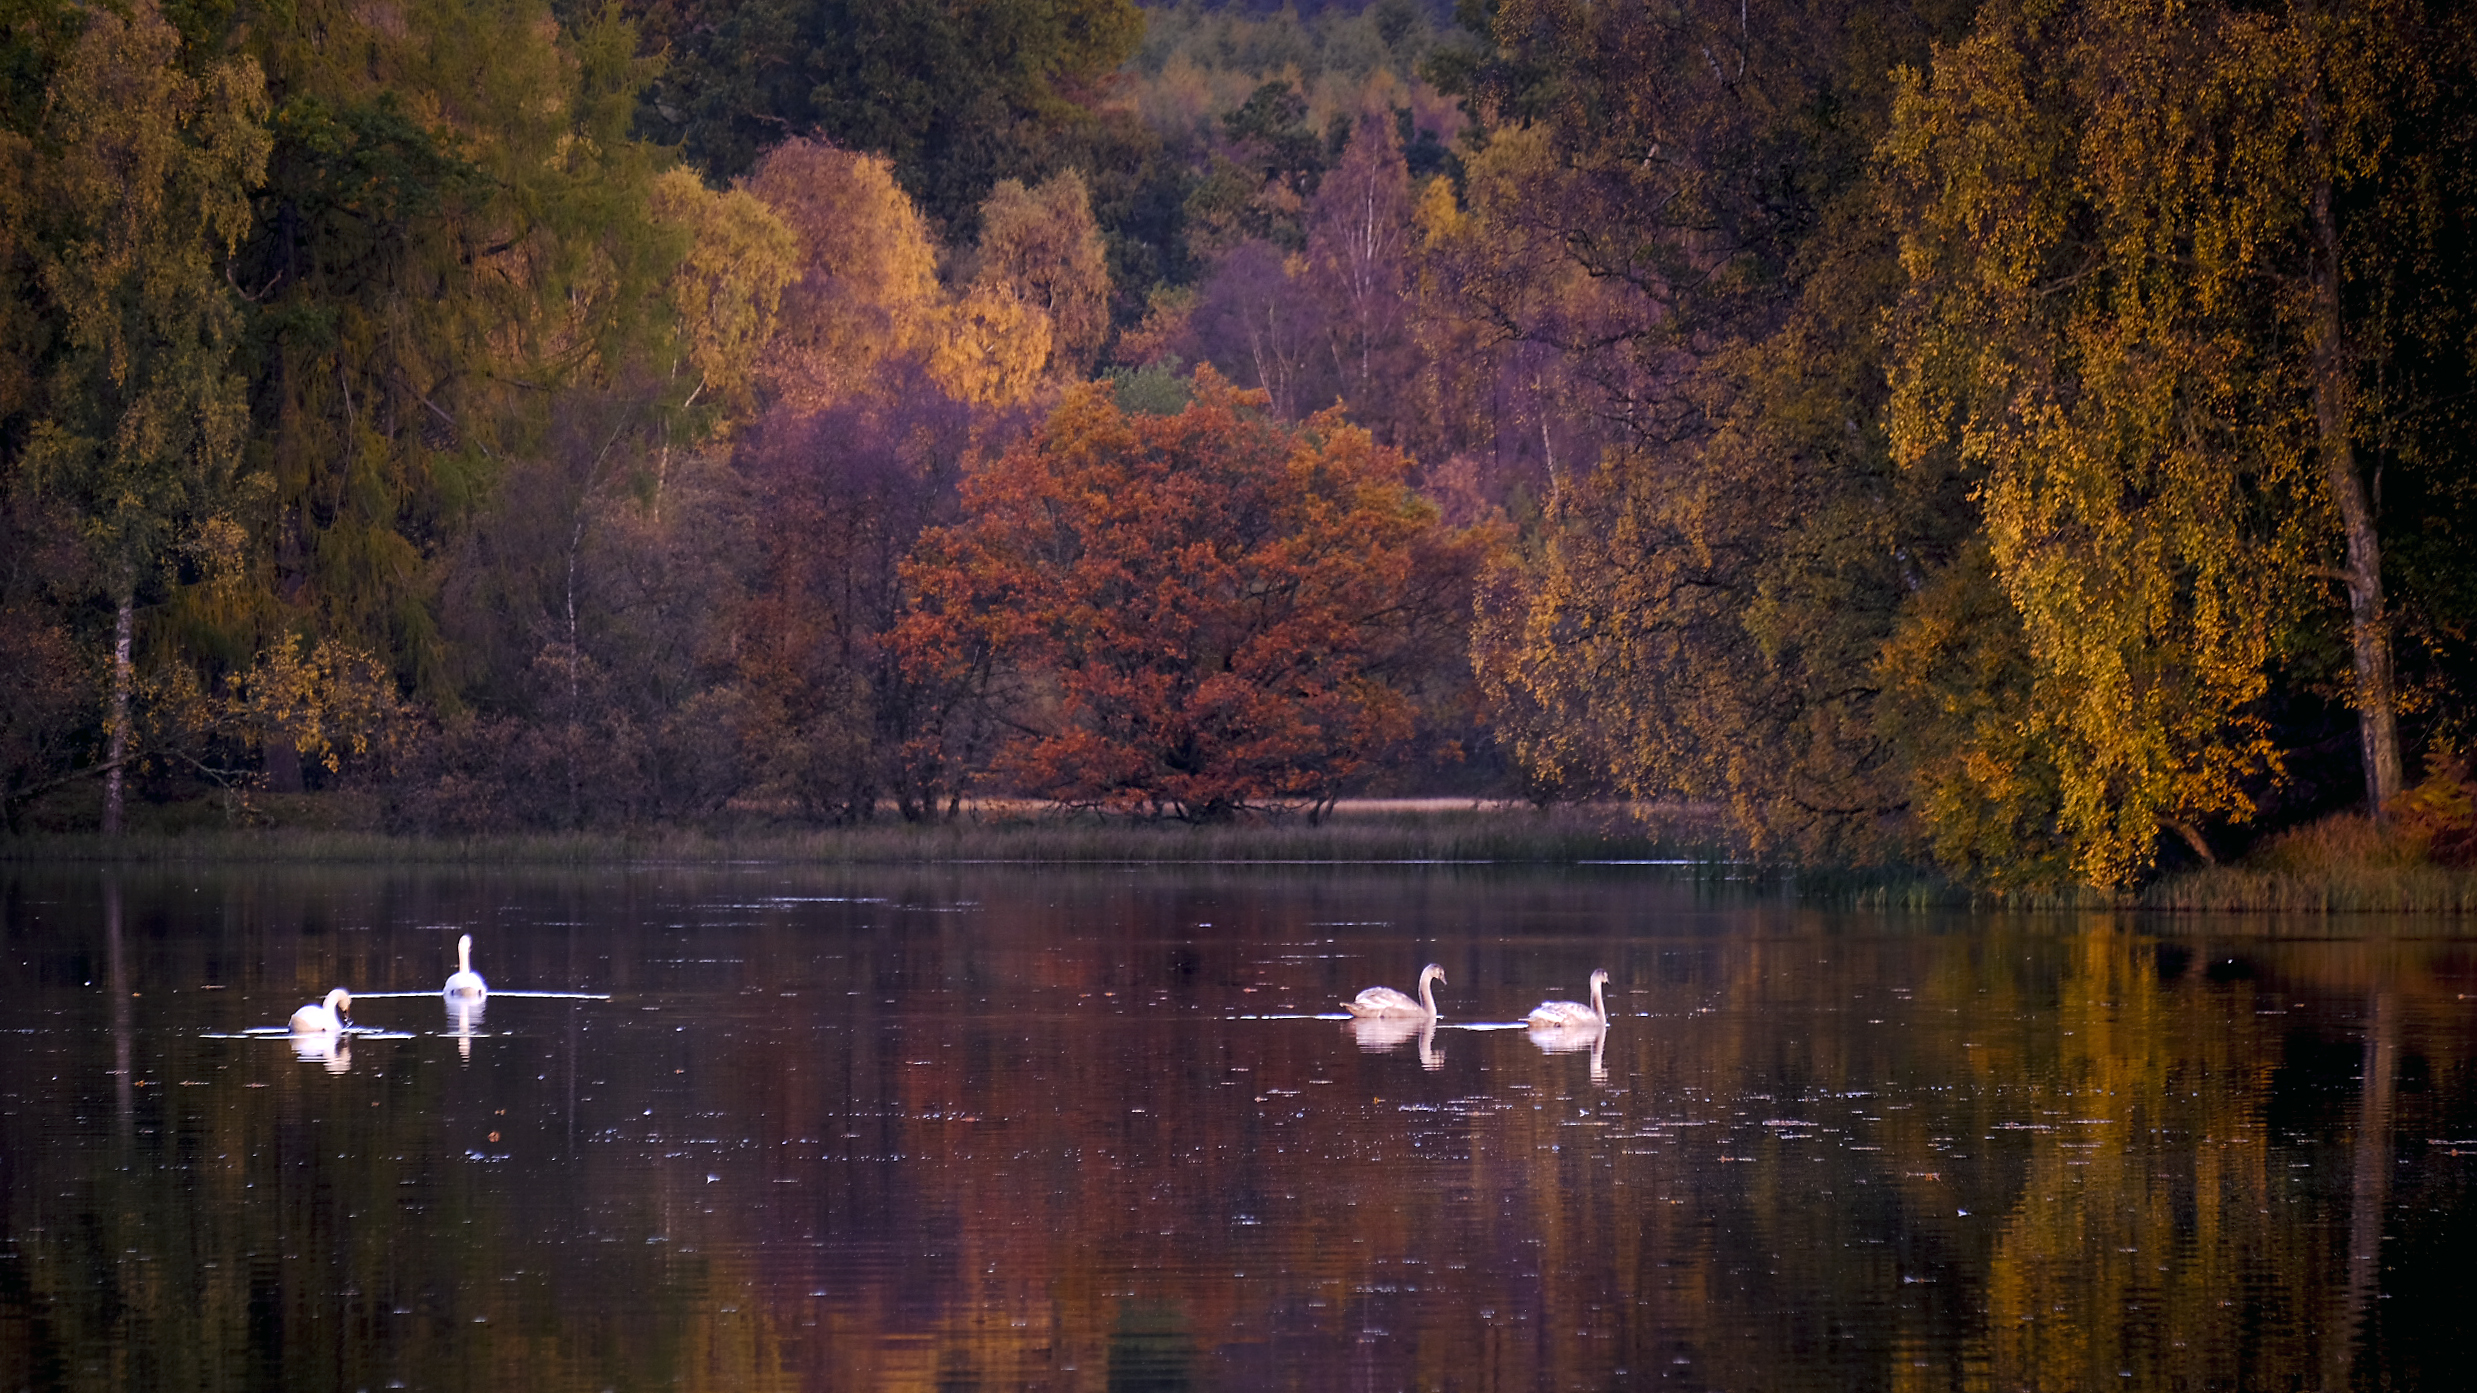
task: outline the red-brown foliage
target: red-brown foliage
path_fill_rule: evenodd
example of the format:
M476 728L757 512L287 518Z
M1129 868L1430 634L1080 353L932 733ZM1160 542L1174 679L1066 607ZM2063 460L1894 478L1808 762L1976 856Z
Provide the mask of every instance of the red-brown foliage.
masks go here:
M1483 537L1448 531L1406 483L1408 462L1329 410L1291 427L1268 418L1263 394L1239 390L1204 368L1191 405L1175 417L1129 414L1099 383L1073 392L1038 434L965 482L965 524L928 531L906 569L918 602L898 632L906 663L923 674L994 666L1015 675L1014 737L1000 753L997 772L1021 790L1080 805L1207 819L1262 806L1319 806L1416 726L1418 689L1444 654L1458 659Z

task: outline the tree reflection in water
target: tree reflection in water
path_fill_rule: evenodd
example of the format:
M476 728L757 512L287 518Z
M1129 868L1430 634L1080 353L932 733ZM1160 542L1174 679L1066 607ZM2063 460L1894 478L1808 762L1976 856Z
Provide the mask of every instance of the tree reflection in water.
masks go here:
M2465 1251L2477 1141L2471 942L2431 925L2282 936L2289 926L1843 916L1609 874L1428 870L1045 872L1007 870L346 876L303 871L123 879L17 872L5 885L10 1047L0 1064L0 1386L626 1388L1562 1388L1645 1382L1776 1389L2428 1385L2449 1379L2474 1303ZM1509 1030L1387 1033L1308 1020L1416 937L1469 989L1472 1020L1501 1019L1606 962L1617 1024L1585 1041ZM372 1000L347 1073L235 1032L329 983L425 996ZM502 985L611 992L609 1002L493 999L490 1022L436 1014L440 925L487 927Z

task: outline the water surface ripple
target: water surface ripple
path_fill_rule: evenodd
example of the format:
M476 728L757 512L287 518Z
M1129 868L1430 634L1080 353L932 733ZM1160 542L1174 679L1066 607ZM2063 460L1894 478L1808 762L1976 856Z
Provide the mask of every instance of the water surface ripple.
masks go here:
M244 869L196 873L0 872L0 1389L1586 1389L2441 1387L2472 1342L2477 940L2441 924L1895 915L1817 910L1687 882L1675 868L666 869L595 873ZM1445 967L1440 1029L1375 1029L1326 1018L1363 985L1409 987L1425 961ZM1526 1032L1518 1021L1541 998L1578 998L1594 967L1612 973L1605 1035ZM338 984L355 992L353 1036L318 1044L254 1035ZM471 1011L436 996L464 932L495 994Z

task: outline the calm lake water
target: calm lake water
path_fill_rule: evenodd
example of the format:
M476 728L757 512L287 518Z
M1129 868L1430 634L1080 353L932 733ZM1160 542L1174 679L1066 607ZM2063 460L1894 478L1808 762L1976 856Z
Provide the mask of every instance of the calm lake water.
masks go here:
M1683 883L1658 868L971 868L922 870L0 872L0 1389L1469 1389L2410 1388L2457 1384L2477 1343L2477 940L2443 925L1895 915L1816 910ZM1409 988L1426 960L1447 970L1434 1036L1362 1037L1320 1014L1372 982ZM1611 971L1613 1021L1597 1047L1500 1028L1545 996L1579 997L1592 968ZM333 1057L248 1034L343 984L362 1034ZM466 932L495 994L479 1021L453 1018L436 993Z

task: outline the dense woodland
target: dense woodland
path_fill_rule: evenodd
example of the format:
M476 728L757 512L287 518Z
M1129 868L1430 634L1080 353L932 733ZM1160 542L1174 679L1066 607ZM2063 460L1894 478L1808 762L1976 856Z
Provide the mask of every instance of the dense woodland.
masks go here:
M406 831L621 827L682 820L936 818L981 793L1197 821L1324 807L1350 793L1451 791L1709 805L1750 850L1812 864L1924 863L1990 886L2122 885L2340 808L2372 809L2442 857L2471 846L2477 282L2477 19L2443 1L1728 0L1139 8L1123 0L286 0L0 1L0 802L13 829L247 820L302 794Z

